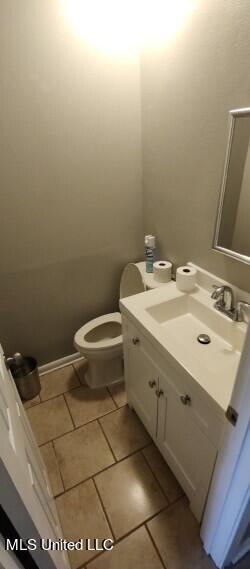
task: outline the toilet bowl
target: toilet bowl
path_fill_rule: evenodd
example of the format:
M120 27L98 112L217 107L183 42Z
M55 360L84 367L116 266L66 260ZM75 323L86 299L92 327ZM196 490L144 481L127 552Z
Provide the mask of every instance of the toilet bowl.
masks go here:
M74 339L74 344L77 350L88 359L88 367L85 376L86 382L90 387L95 388L117 382L122 381L123 377L122 343L123 343L121 327L121 314L117 312L98 317L92 320L79 329L76 333Z
M121 313L115 312L101 316L90 321L81 327L76 333L74 339L74 346L88 361L88 365L85 377L87 384L92 388L96 388L116 383L123 380L123 342L121 324ZM144 262L135 263L130 263L125 266L121 277L120 286L120 298L124 298L144 291L155 286L159 286L159 283L153 283L152 278L146 272Z

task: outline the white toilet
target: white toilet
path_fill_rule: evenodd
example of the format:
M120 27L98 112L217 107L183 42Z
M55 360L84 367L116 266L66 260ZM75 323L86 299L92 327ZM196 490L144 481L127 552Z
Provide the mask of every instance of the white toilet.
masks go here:
M74 345L79 352L88 360L88 367L85 376L86 382L91 388L95 388L116 383L123 380L123 360L122 356L123 352L123 341L121 325L121 314L118 312L101 316L88 322L77 331L74 338ZM153 275L147 274L145 268L145 262L135 263L130 263L125 266L121 277L120 286L120 298L124 298L144 291L153 288L162 284L153 282Z

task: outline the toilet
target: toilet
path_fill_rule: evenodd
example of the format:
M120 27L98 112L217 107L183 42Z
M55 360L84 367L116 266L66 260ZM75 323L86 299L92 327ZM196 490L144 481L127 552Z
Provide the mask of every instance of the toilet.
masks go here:
M123 380L123 341L121 323L121 313L115 312L101 316L90 321L80 328L76 333L74 337L74 346L88 361L88 366L85 375L86 382L92 389L117 383ZM130 263L126 265L122 273L120 284L120 298L124 298L144 291L163 284L154 282L153 275L146 273L144 261L137 263Z

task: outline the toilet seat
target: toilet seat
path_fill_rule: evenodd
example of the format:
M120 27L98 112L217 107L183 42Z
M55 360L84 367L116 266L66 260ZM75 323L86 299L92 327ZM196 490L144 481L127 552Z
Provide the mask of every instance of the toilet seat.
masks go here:
M114 351L122 346L123 340L121 330L121 314L117 312L115 313L106 314L90 321L81 327L76 333L74 339L74 344L77 350L86 355L90 352L93 353L107 350Z
M121 314L117 312L103 315L88 322L77 331L74 338L74 345L78 352L86 358L87 364L84 379L88 386L93 389L115 384L124 380L123 341L121 322ZM149 284L145 284L146 273L145 266L145 262L129 263L125 266L120 279L120 298L124 298L131 295L144 292L149 288L154 288Z

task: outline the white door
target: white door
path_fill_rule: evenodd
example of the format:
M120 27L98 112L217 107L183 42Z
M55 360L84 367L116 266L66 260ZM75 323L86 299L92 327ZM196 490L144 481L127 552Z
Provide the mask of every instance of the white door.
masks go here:
M69 569L68 560L64 552L49 552L42 550L39 546L39 538L49 538L56 540L62 537L61 530L45 467L24 411L23 406L10 373L5 365L2 347L0 346L0 485L0 499L1 505L20 537L25 541L30 538L37 539L38 548L29 552L34 559L40 569Z
M210 554L217 567L221 568L231 563L230 555L234 554L234 544L237 539L250 497L250 325L249 327L230 404L238 414L238 419L235 427L228 421L222 446L219 453L214 474L201 530L201 536L206 552Z
M0 569L23 569L22 565L21 565L16 557L10 552L5 550L3 541L0 536Z

